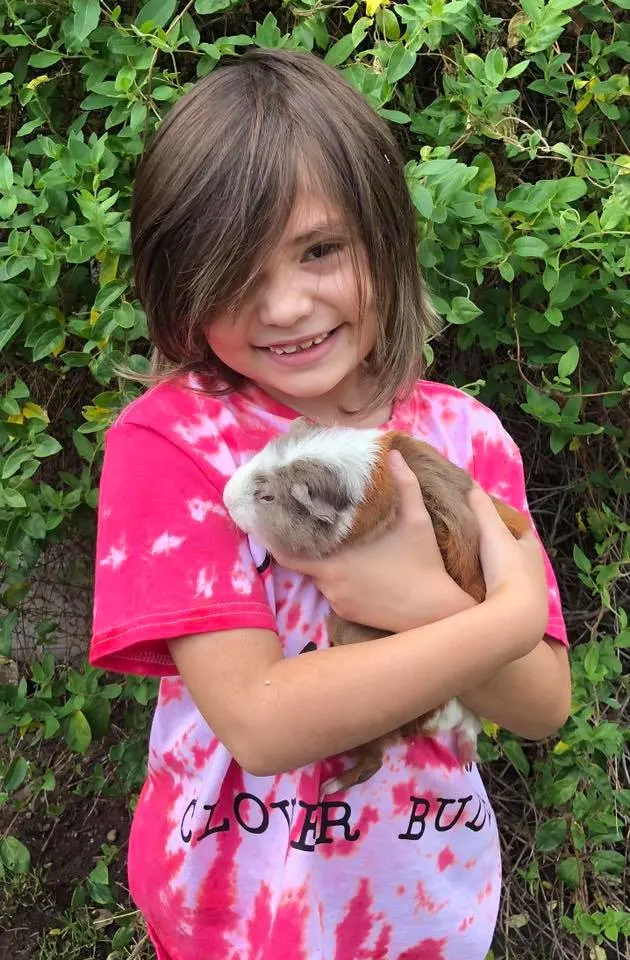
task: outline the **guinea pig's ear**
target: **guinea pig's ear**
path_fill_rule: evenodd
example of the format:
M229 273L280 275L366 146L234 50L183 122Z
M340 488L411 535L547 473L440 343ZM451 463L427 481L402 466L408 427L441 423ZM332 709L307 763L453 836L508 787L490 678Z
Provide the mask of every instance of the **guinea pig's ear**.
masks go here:
M291 485L290 492L294 499L303 506L317 519L330 524L334 523L337 516L337 511L333 505L322 498L317 496L312 496L308 486L305 482L297 481Z

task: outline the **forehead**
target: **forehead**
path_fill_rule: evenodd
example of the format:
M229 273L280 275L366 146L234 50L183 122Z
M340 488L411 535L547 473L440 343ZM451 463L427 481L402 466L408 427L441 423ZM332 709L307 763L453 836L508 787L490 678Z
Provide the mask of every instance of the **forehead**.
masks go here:
M290 245L306 237L310 234L319 232L348 230L347 218L341 208L334 202L322 196L320 191L303 183L298 189L294 204L281 239L281 244Z

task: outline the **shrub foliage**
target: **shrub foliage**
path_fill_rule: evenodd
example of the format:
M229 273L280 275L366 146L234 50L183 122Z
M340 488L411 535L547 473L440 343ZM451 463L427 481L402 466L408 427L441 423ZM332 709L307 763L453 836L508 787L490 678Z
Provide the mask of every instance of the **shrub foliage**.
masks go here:
M418 217L418 256L447 332L426 351L438 374L475 392L504 415L516 410L526 452L543 487L564 489L561 516L539 518L565 574L563 584L573 645L574 707L559 740L547 750L523 746L505 733L488 727L483 751L510 782L526 786L531 829L509 873L515 885L496 956L624 956L630 924L623 896L627 867L622 839L628 826L627 689L629 526L630 350L630 170L629 121L630 0L409 0L365 0L348 6L327 0L101 2L97 0L6 0L0 13L0 345L3 355L0 377L0 655L10 661L16 628L29 600L43 551L93 531L103 431L138 388L113 374L120 361L143 373L148 369L145 319L131 277L128 207L134 168L145 142L171 104L226 56L256 46L307 48L340 70L395 127L408 157L407 175ZM44 651L57 626L47 618L37 625L42 651L18 683L0 687L0 728L9 749L0 758L0 805L20 810L55 790L54 773L29 759L29 748L58 739L71 754L84 755L108 731L112 703L151 700L154 688L135 680L114 684L85 668L68 671ZM0 841L0 870L12 877L31 870L28 848L11 832ZM102 905L108 877L106 857L86 886L88 901ZM541 941L532 926L538 902L540 923L557 931Z

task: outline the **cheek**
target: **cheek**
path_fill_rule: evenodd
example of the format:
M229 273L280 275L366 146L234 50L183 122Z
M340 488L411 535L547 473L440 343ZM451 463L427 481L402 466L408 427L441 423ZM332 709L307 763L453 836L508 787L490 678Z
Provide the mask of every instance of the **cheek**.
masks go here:
M205 330L206 341L215 355L229 366L231 365L231 360L246 348L247 342L245 324L240 319L224 318L218 318Z
M246 470L235 472L226 485L223 494L224 504L231 518L241 531L251 533L256 520L256 502L249 492L249 477Z

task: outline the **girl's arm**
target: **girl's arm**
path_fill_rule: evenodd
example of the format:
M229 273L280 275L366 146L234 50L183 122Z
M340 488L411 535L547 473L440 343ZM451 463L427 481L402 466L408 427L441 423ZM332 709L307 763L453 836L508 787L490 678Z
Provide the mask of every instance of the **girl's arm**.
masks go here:
M458 694L460 701L474 713L496 723L501 727L519 736L532 740L539 740L553 735L568 720L571 704L571 678L567 649L559 642L542 639L529 653L505 665L495 674L480 684L468 687ZM477 602L454 585L452 602L458 610L472 609Z
M451 698L467 686L482 684L516 658L525 656L534 648L545 627L547 591L541 552L533 533L516 542L501 523L487 495L475 490L470 499L483 521L482 558L489 596L482 604L433 623L365 644L334 648L284 659L276 636L268 631L240 630L185 637L169 642L170 653L191 695L208 724L245 770L260 776L288 770L345 751L391 731Z
M328 560L300 564L299 569L315 578L320 589L340 616L350 620L360 619L384 629L400 632L472 609L477 602L461 589L446 573L417 479L405 464L392 459L391 465L397 476L402 506L400 523L376 542L352 547ZM456 690L456 694L469 709L515 734L531 739L542 739L555 733L566 721L570 708L571 688L568 656L563 644L542 640L545 623L538 636L538 643L524 656L516 656L493 675L478 683L465 678L466 686ZM515 607L513 625L517 627ZM489 516L484 523L495 520ZM287 557L284 564L292 566Z
M519 736L532 740L539 740L553 735L563 726L569 716L571 704L571 682L567 650L558 642L542 640L528 654L505 665L490 678L461 692L458 699L473 712L496 723L501 727Z

